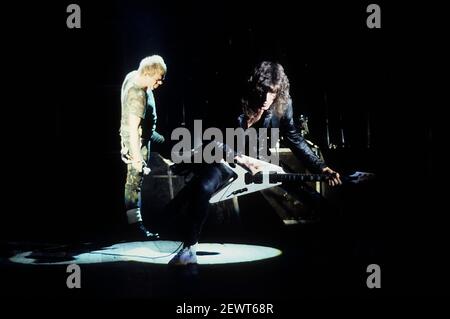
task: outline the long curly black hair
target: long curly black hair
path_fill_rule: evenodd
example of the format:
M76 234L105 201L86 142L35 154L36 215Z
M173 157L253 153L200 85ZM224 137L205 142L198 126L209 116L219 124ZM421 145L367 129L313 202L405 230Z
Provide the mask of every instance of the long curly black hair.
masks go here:
M290 87L289 80L281 64L267 61L263 61L255 68L253 73L248 80L247 85L248 85L246 95L241 99L244 114L248 117L252 117L264 103L268 92L276 93L276 97L270 109L279 117L282 116L287 106L290 99L290 95L289 91Z

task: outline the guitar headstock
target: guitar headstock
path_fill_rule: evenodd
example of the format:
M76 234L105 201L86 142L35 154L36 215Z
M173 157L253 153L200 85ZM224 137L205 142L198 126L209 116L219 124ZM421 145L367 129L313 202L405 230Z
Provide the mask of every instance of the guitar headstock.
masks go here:
M373 173L368 172L364 172L356 171L356 172L348 176L348 182L354 184L364 183L370 181L374 179L376 175Z

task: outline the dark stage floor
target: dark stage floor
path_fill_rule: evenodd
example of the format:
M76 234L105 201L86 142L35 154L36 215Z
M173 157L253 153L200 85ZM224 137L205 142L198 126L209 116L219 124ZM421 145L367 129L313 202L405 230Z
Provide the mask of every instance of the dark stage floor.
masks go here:
M178 247L178 242L166 241L139 243L129 243L119 240L72 243L4 242L1 266L2 295L13 297L101 297L168 299L191 298L228 300L233 299L269 301L300 298L306 296L324 297L329 296L345 296L370 297L393 291L389 274L392 270L386 257L382 237L373 237L370 233L354 232L348 228L335 229L332 236L319 225L294 225L253 233L207 234L199 246L199 266L172 268L166 265L168 255ZM83 255L84 259L79 263L81 274L81 289L69 289L66 285L66 280L70 273L66 272L68 265L74 262L74 257ZM383 272L382 289L369 289L366 284L367 266L374 263L379 264ZM281 251L280 256L270 251L267 259L244 261L257 251L257 246L247 246L244 250L230 244L244 244L271 247ZM149 256L144 247L157 246L161 254ZM125 245L128 249L116 249L115 253L103 248L116 244ZM231 248L227 251L220 249L228 244ZM205 243L217 243L209 247ZM256 258L264 258L264 253Z
M404 200L391 201L396 195L388 189L393 185L383 181L382 176L368 187L341 189L336 204L336 214L312 223L285 224L274 209L265 204L259 193L240 197L240 216L229 216L226 209L211 211L200 240L199 263L197 267L171 268L166 265L170 254L178 248L181 220L170 219L155 229L162 235L161 242L139 244L127 241L125 233L126 222L121 209L121 196L117 183L104 183L103 191L87 212L84 201L75 201L77 193L68 187L65 193L71 205L45 214L29 214L22 221L19 215L3 226L10 225L1 243L0 275L2 296L16 298L144 298L162 302L193 299L223 302L229 300L273 302L288 301L290 305L307 297L334 297L338 296L369 299L385 296L433 294L435 285L429 285L424 265L436 264L429 248L417 244L419 240L412 235L426 230L426 222L422 222L422 230L408 227L407 219L399 218L409 212L401 204ZM66 282L68 277L67 266L83 255L83 261L79 262L81 288L68 289ZM371 274L367 270L373 263L381 269L381 288L368 289L367 280ZM146 197L143 202L144 208L147 200L147 214L144 219L149 225L159 219L153 216L148 206L154 199ZM147 190L153 185L149 178L144 184L143 194L163 194ZM253 245L271 248L267 257L254 246L235 246L231 245ZM121 172L121 163L117 160L117 166L109 171ZM106 171L103 179L111 178ZM115 175L113 180L122 180Z

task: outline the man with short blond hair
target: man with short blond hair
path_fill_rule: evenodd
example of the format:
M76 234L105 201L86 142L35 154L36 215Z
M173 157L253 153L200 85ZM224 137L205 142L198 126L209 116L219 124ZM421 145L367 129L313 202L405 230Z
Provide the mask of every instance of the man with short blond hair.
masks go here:
M138 69L127 74L121 88L121 124L120 128L121 144L121 153L122 159L127 165L127 173L124 196L127 219L130 226L130 234L133 239L150 240L157 239L159 236L148 231L143 224L140 207L141 207L141 188L144 173L148 173L150 170L147 166L148 158L150 154L149 145L150 142L160 143L164 142L164 137L156 131L156 105L153 91L163 84L164 77L167 72L167 67L162 57L158 55L153 55L143 59L140 63Z

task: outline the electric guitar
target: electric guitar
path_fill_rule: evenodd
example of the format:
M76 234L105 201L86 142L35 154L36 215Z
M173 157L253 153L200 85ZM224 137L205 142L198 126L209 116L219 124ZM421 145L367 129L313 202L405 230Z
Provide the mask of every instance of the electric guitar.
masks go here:
M223 161L221 162L233 171L233 175L209 200L210 203L215 203L251 193L280 185L285 181L293 182L297 181L304 182L313 182L326 181L332 177L330 174L314 174L292 173L287 173L279 166L246 156L242 156L247 163L251 163L252 167L258 171L254 175L245 165L229 163ZM341 176L341 180L345 183L360 183L371 179L375 177L374 173L357 172L348 176Z

